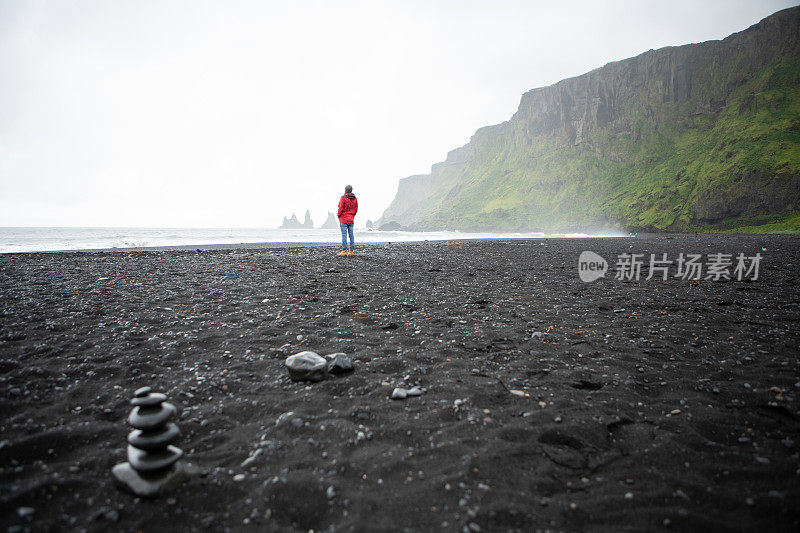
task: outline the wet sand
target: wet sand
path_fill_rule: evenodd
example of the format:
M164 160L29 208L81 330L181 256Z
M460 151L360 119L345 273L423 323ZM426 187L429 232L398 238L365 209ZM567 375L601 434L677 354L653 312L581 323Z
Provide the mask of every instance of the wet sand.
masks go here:
M361 246L354 258L336 258L335 247L242 245L201 249L0 255L0 526L5 530L235 531L239 530L436 531L627 530L795 530L800 524L799 418L800 370L800 238L784 236L705 236L661 235L627 239L575 239L437 242ZM195 474L170 497L142 501L114 487L110 467L124 460L128 399L144 384L166 393L180 408L181 446ZM580 281L577 271L578 254L591 249L613 263L619 253L728 253L763 254L758 281ZM356 361L354 372L312 384L291 382L283 365L286 356L302 350L348 353ZM423 386L425 395L400 401L388 399L394 386Z

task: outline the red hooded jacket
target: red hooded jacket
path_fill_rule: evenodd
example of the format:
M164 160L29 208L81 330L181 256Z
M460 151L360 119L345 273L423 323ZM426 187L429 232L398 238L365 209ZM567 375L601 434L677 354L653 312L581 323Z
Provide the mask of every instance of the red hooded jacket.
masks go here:
M350 224L354 223L354 218L358 210L358 203L355 195L351 193L347 193L341 197L338 207L337 216L340 222Z

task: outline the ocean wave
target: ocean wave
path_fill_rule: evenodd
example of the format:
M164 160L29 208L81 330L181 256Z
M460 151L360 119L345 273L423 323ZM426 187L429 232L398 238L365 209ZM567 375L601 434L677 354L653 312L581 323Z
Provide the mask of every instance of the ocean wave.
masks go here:
M0 253L140 248L178 246L272 243L330 243L333 247L341 243L340 230L305 229L291 230L265 229L143 228L0 228ZM518 232L497 232L465 233L457 231L440 231L424 232L364 230L356 230L356 243L403 242L414 242L465 239L519 239L542 238L584 238L593 236L583 233L547 234L539 232L522 233ZM611 235L593 235L602 237Z

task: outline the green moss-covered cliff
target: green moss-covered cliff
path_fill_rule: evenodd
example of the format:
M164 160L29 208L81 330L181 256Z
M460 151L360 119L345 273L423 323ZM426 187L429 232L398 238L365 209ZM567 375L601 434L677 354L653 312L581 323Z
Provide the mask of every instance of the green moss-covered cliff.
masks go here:
M798 224L800 209L800 7L781 11L723 40L654 50L524 94L517 112L506 122L478 130L467 145L450 152L445 161L432 166L431 173L401 179L397 194L378 224L394 222L416 229L501 230L573 230L616 227L625 229L684 231L762 226L766 229L791 231Z

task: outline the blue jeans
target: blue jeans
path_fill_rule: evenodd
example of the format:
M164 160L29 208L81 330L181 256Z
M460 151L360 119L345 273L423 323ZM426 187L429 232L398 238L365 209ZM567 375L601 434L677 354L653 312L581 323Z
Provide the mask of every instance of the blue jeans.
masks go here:
M340 227L342 235L342 250L347 250L347 239L349 234L350 244L350 250L354 250L354 239L353 224L344 223L340 223Z

